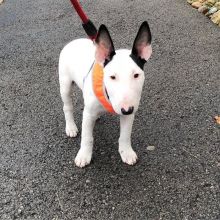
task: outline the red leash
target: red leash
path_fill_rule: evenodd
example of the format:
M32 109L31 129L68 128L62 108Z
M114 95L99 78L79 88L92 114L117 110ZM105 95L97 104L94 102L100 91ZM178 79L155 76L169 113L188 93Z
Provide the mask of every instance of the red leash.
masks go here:
M86 15L83 10L80 4L77 0L70 0L77 13L81 19L83 23L82 25L85 31L91 40L95 40L97 34L97 30L95 26L92 22Z

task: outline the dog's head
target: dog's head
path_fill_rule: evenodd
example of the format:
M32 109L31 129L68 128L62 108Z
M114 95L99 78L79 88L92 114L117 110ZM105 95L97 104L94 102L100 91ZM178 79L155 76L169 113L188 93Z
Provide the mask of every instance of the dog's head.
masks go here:
M103 25L100 26L96 39L96 62L104 64L104 83L111 103L114 110L117 114L122 114L126 115L134 113L138 108L145 76L143 70L145 62L149 59L152 53L151 42L151 34L149 26L145 20L140 27L136 37L133 44L132 50L122 49L115 51L113 43L107 28Z

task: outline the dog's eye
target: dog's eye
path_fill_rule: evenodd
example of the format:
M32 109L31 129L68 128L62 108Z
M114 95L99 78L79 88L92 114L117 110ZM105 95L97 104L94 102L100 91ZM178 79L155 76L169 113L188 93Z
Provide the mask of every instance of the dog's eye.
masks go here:
M112 79L113 80L117 79L116 78L116 76L113 75L109 77Z
M134 78L138 78L139 76L139 74L137 72L135 75L134 73Z

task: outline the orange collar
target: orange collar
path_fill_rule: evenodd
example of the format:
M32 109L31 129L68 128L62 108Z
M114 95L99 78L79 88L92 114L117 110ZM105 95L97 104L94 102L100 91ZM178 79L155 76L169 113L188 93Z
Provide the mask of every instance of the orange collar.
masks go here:
M107 96L105 91L105 87L103 83L104 74L103 69L103 68L100 64L96 63L95 63L93 67L92 77L93 87L94 92L97 98L102 105L107 111L111 113L115 113L115 112L111 104L107 98L106 96Z

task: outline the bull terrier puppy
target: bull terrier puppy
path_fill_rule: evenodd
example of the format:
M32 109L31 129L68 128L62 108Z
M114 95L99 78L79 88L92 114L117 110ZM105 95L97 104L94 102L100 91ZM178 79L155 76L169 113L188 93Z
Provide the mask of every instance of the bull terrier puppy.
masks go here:
M146 62L150 57L152 53L151 40L151 32L148 24L145 20L141 25L135 39L131 50L123 49L115 50L113 43L108 30L105 25L101 25L98 31L95 41L87 39L80 39L74 40L65 46L61 52L59 60L59 80L61 97L64 105L63 108L66 124L66 134L70 137L76 137L78 130L74 121L73 110L73 105L71 95L71 88L74 82L83 91L84 104L81 139L81 145L75 160L76 166L83 168L91 162L93 147L93 129L97 118L106 111L110 111L120 116L120 127L119 150L120 155L123 162L131 165L135 164L137 160L137 156L131 145L131 135L134 116L138 108L140 100L145 77L143 69ZM101 79L99 78L98 84L101 82L100 88L95 88L97 85L94 85L97 76L94 69L97 64L101 67L103 74ZM99 90L101 98L99 96L95 90ZM105 104L109 105L110 110L107 109Z

